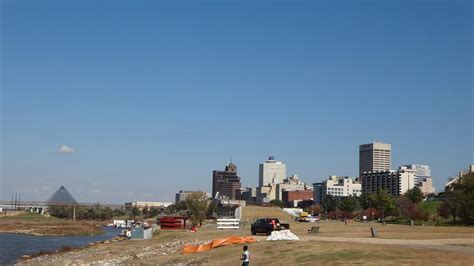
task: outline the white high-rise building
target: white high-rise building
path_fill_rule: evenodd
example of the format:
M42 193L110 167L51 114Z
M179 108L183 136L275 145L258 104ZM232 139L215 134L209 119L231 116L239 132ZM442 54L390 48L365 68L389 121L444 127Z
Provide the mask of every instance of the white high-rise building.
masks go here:
M428 165L404 165L404 167L414 170L416 175L415 178L415 186L418 186L425 196L426 195L435 193L435 188L433 185L430 169Z
M359 146L359 177L365 172L384 171L391 169L391 144L376 142L367 144L363 144Z
M286 164L285 164L280 161L276 161L273 156L270 156L268 160L264 163L259 165L259 187L271 185L269 184L276 184L281 183L285 178L286 180Z

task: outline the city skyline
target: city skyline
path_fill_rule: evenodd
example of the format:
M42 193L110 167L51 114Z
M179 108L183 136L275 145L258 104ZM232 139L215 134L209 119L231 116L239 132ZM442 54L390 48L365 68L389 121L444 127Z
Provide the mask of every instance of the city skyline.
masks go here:
M63 184L79 202L172 201L179 190L200 190L211 192L211 170L221 168L231 155L239 168L242 186L258 186L259 164L271 155L287 164L287 175L296 174L306 183L318 182L332 175L356 177L359 170L359 145L377 140L391 144L391 168L409 164L429 165L437 191L441 191L446 180L473 162L472 1L440 1L430 5L427 1L363 1L276 3L246 1L223 3L207 2L189 3L184 7L178 3L162 1L122 2L104 1L100 6L88 1L63 2L22 0L1 2L1 124L0 199L10 200L12 193L21 193L22 199L46 200Z

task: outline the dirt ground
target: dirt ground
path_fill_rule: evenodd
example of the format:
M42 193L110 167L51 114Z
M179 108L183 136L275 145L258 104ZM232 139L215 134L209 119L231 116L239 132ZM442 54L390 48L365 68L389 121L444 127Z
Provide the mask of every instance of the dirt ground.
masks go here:
M322 222L318 224L298 224L292 221L293 232L300 236L301 241L266 241L266 236L256 235L257 242L248 244L251 252L252 264L257 265L275 264L282 265L309 264L313 265L324 264L409 264L413 265L424 264L445 264L472 265L474 261L474 227L412 227L404 225L388 225L383 227L373 224L350 224L346 226L343 222ZM242 245L222 247L207 252L184 255L180 254L184 243L205 243L213 239L234 235L249 236L249 225L237 230L217 230L214 225L207 225L196 233L172 230L162 231L151 240L141 241L113 241L109 243L96 245L65 253L39 257L26 261L25 264L48 264L52 265L77 264L102 264L107 263L120 264L173 264L240 265L239 257L242 249ZM307 235L307 229L314 225L320 226L321 233L317 235ZM379 238L370 238L370 226L376 226L379 231Z

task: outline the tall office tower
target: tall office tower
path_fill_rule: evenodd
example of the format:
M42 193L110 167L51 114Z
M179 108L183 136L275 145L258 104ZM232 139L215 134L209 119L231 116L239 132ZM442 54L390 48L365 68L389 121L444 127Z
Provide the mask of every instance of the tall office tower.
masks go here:
M219 193L219 197L226 197L230 199L236 199L241 196L237 194L240 193L241 185L240 178L237 174L237 166L231 162L226 165L225 171L221 171L215 170L213 172L212 197L215 197L217 192Z
M360 145L359 150L359 174L361 177L364 172L384 171L391 169L391 144L389 144L378 142L372 142L374 143L364 144Z
M264 163L259 165L259 187L266 186L270 184L276 184L281 183L285 178L286 180L286 164L285 164L280 161L276 161L273 156L270 156L268 160Z

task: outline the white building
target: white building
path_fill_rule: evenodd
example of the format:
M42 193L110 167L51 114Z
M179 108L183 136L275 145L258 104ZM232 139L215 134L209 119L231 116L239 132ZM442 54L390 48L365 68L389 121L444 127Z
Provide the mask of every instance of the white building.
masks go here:
M414 188L415 182L416 170L410 169L402 165L397 171L393 170L377 171L371 172L364 172L361 177L362 189L363 192L378 193L381 189L385 189L391 194L395 196L402 195L410 189Z
M136 202L131 202L125 203L125 208L126 210L130 210L134 207L136 207L140 210L141 210L146 207L149 208L165 208L174 203L170 202L150 202L138 201Z
M433 183L430 169L428 165L403 165L409 169L415 170L415 186L418 186L423 193L424 195L433 194L435 193L435 188L433 185Z
M326 180L320 183L313 183L313 194L314 194L313 198L316 203L320 204L323 198L327 195L332 195L337 197L360 196L362 191L361 185L358 180L350 177L346 177L342 176L338 177L333 175Z
M445 185L445 190L452 185L458 182L460 178L461 177L466 174L474 172L474 164L470 164L472 165L469 165L469 169L466 171L459 171L458 175L454 177L449 178L447 183Z
M259 165L259 187L271 185L269 184L277 184L282 182L286 177L286 164L285 164L280 161L276 161L273 156L270 156L268 160L264 163Z

